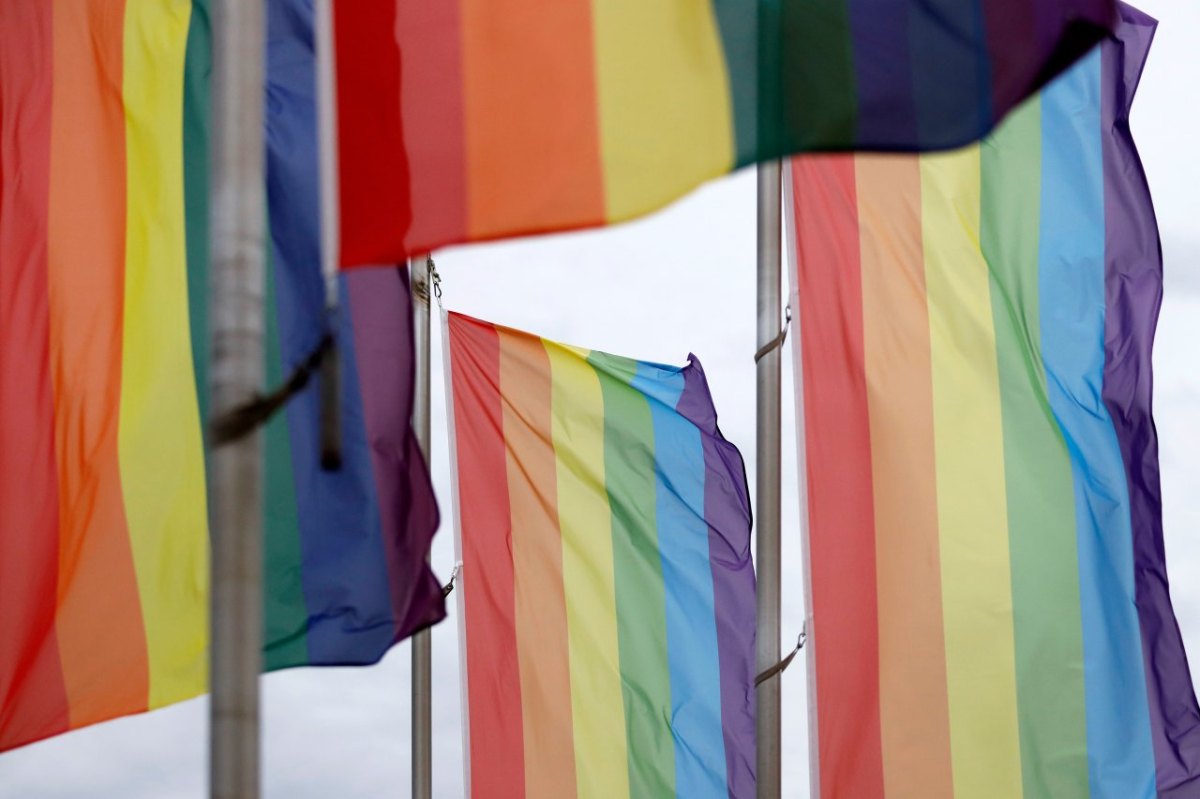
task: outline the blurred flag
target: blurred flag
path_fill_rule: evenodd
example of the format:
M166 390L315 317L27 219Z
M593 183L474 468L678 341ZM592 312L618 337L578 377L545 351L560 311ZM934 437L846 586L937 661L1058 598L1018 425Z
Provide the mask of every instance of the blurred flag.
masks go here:
M188 272L208 233L192 217L207 202L184 163L204 145L184 123L184 105L194 109L197 56L189 46L206 46L203 15L189 3L5 0L0 3L0 751L91 723L172 703L205 691L208 661L208 550L204 454L188 324Z
M1112 0L561 0L355 0L348 2L317 1L332 6L337 165L340 184L340 260L344 266L395 261L448 244L595 226L631 219L672 202L705 181L757 161L813 150L927 150L963 145L981 138L1009 110L1105 36L1114 18Z
M750 510L741 455L721 436L702 368L694 357L682 368L646 363L567 346L457 314L447 315L447 365L462 572L457 593L462 622L467 792L472 797L753 797L755 793L754 646L755 584L749 550Z
M6 0L0 3L0 751L79 727L196 696L206 690L208 659L208 538L202 425L207 377L208 171L210 36L207 2L150 2ZM441 593L423 558L438 520L432 490L408 423L412 400L412 348L407 281L402 271L362 271L343 281L344 300L338 335L344 352L343 420L346 466L338 475L318 470L315 388L311 388L266 429L265 666L374 663L394 641L444 616ZM315 196L306 171L314 160L311 91L286 58L304 60L303 48L281 55L274 37L269 101L293 112L271 127L271 214L278 244L270 290L267 382L275 383L309 353L324 331L322 279L309 247L316 243ZM273 33L289 22L272 6Z
M814 796L1183 797L1200 792L1200 717L1167 588L1155 433L1151 417L1151 344L1161 296L1161 258L1150 194L1128 128L1129 109L1157 23L1126 5L1114 36L1025 105L980 145L947 156L812 156L792 161L794 279L803 335L796 363L806 429L815 729Z
M300 665L364 664L377 661L393 643L445 617L443 593L426 560L439 517L428 470L411 427L414 365L412 310L407 273L403 268L359 270L340 278L339 307L334 329L341 358L342 468L336 472L322 471L319 460L320 385L316 379L268 425L265 497L266 668ZM268 384L276 385L315 349L326 329L325 288L321 275L315 65L308 0L269 0L266 99L268 203L272 261L268 281Z

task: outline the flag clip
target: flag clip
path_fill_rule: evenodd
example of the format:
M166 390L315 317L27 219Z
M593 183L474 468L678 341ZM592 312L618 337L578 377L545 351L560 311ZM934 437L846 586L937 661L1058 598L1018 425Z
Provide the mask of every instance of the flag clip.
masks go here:
M413 289L418 298L428 304L432 288L432 297L436 300L438 307L442 309L442 292L440 276L436 269L435 263L431 254L426 254L426 280L419 281L414 284Z

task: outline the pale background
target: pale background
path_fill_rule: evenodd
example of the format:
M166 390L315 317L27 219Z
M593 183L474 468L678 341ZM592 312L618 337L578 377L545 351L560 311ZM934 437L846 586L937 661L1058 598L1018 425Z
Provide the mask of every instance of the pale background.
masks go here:
M750 170L708 186L649 219L607 230L448 250L436 256L448 307L562 341L648 360L682 364L690 350L703 360L725 434L742 450L754 481L755 181ZM1166 294L1157 343L1155 409L1160 437L1167 550L1175 607L1192 660L1200 673L1200 358L1200 162L1194 150L1200 118L1200 55L1195 48L1200 6L1192 0L1142 0L1141 7L1162 21L1132 120L1155 196L1166 258ZM294 670L264 677L264 779L266 796L278 799L378 799L409 796L409 648L402 643L375 668ZM203 698L141 716L113 721L0 755L0 797L25 799L90 797L156 799L203 797L206 789L207 701ZM456 610L451 602L451 617L434 630L434 796L461 797L462 777ZM783 634L785 650L799 630L804 616L790 354L784 359L783 500ZM808 796L805 671L796 666L784 674L784 795ZM435 570L446 578L453 564L448 461L439 331L434 331L433 474L445 520L432 548Z

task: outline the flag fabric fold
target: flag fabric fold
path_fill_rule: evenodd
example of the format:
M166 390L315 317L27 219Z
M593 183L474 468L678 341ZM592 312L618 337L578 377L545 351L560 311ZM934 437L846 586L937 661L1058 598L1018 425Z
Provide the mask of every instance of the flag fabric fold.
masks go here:
M741 455L721 436L702 368L694 357L680 369L565 346L533 335L452 313L445 317L448 397L461 573L456 593L462 618L464 741L468 796L753 797L755 790L754 650L755 586L749 550L750 508Z
M800 310L801 343L795 350L805 429L811 591L810 664L815 682L814 796L1175 797L1200 792L1200 715L1167 589L1155 435L1151 415L1151 345L1161 297L1161 257L1151 198L1128 127L1128 113L1156 22L1124 5L1115 35L1023 106L982 144L949 155L801 157L791 163L794 302Z
M803 151L944 149L979 140L1010 110L1101 39L1116 19L1111 0L567 0L549 4L536 0L359 0L332 3L337 143L340 209L340 260L346 266L393 261L449 244L596 226L630 219L660 208L708 180L745 165Z
M207 689L209 576L203 420L208 368L208 168L211 35L207 0L165 3L142 0L16 0L0 3L0 751L76 728L194 697ZM319 470L315 386L265 429L265 667L374 663L394 641L444 617L442 594L424 559L438 516L426 467L410 429L413 363L409 290L404 270L387 269L346 276L337 333L345 373L342 402L346 466L338 475ZM272 2L268 103L273 272L269 287L267 372L263 381L275 384L319 342L326 328L317 234L312 48L303 46L307 4Z

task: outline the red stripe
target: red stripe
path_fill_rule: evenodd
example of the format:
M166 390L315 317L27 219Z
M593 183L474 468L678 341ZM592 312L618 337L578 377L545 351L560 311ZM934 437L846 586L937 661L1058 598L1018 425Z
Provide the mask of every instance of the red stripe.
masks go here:
M357 0L333 3L335 52L341 56L336 63L341 250L341 264L393 263L404 250L412 219L409 164L401 107L402 65L397 37L397 0ZM449 102L453 91L444 95Z
M462 53L461 28L461 9L459 0L397 0L398 12L397 35L405 66L414 65L403 73L402 114L405 138L404 149L409 158L410 182L409 196L420 198L419 213L414 213L404 252L412 253L430 250L447 243L461 241L468 236Z
M800 298L809 509L809 543L816 668L820 795L825 799L884 796L880 716L879 659L874 510L867 390L865 377L861 271L854 160L852 156L806 157L793 161L794 216Z
M500 343L494 327L451 313L449 320L462 551L466 633L470 764L473 775L472 796L490 799L525 796L525 783L521 688L516 625L512 535L500 389Z
M0 1L0 643L0 751L67 730L68 708L55 630L56 589L58 566L58 488L54 438L54 405L49 368L47 216L49 201L49 156L52 83L52 3Z

